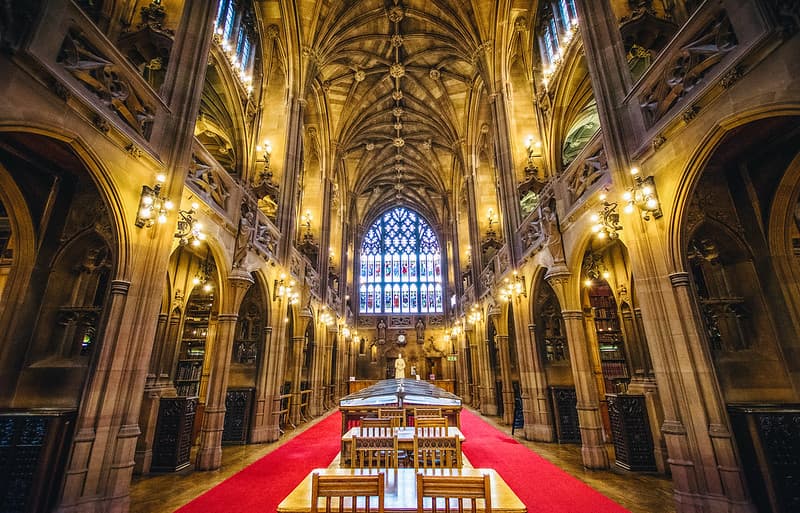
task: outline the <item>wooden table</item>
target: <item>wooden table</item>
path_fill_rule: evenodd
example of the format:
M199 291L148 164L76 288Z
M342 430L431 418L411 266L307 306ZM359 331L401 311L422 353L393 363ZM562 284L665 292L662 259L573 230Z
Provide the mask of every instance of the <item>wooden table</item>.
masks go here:
M311 474L317 472L321 475L356 475L373 474L384 471L386 480L385 495L385 509L386 513L416 512L417 499L416 490L416 476L415 469L405 468L392 470L326 468L312 470L309 474L279 505L277 511L281 513L309 513L311 508ZM490 478L492 506L495 513L523 513L527 511L526 507L497 473L494 469L461 468L463 469L444 469L419 471L427 474L442 475L466 475L471 476L488 474ZM478 511L484 511L481 507Z
M350 457L350 447L353 437L361 436L361 427L353 427L342 436L340 459L340 463L343 467L349 465ZM397 434L398 440L398 450L413 451L413 444L415 429L414 427L401 427L392 429ZM447 436L458 436L463 444L465 437L458 427L447 427Z

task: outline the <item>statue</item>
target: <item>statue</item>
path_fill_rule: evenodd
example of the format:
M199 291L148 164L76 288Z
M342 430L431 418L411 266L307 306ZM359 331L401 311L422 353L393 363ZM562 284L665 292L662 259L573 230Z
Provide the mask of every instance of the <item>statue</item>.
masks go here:
M405 379L405 370L406 364L402 356L401 352L398 357L395 361L395 379Z
M240 219L235 245L233 257L233 267L237 268L241 266L246 256L249 249L253 231L255 227L255 217L254 212L243 205L243 213Z
M381 342L385 341L386 337L386 324L384 320L380 319L377 325L377 334L378 334L377 338L379 342Z
M424 339L424 330L425 326L423 321L420 317L416 323L415 325L416 337L418 343L422 343Z

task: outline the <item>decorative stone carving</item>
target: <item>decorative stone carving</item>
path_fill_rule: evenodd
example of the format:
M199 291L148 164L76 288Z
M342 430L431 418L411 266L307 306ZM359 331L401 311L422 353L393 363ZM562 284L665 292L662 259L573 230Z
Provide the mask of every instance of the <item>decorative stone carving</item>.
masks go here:
M405 10L404 6L400 5L395 5L387 9L387 16L390 21L394 23L398 23L404 18L405 14Z
M222 209L227 211L227 201L231 194L221 178L219 172L212 167L199 161L194 155L189 170L188 181L196 187L201 193L205 197L210 200Z
M654 138L651 143L653 150L657 150L666 142L666 138L662 135L660 134L655 137Z
M365 80L365 76L366 76L365 72L362 70L357 70L354 74L354 80L357 82L361 82Z
M404 40L401 34L395 34L391 36L390 40L392 47L397 48L401 47L404 43Z
M608 165L606 157L602 147L595 154L585 159L583 164L579 170L570 177L567 183L567 189L572 193L573 202L578 200L585 193L587 189L599 179L607 169Z
M237 231L233 256L233 268L240 268L244 261L251 246L255 232L256 224L255 209L246 202L241 204L241 214Z
M134 88L118 70L118 66L89 43L78 30L70 30L66 36L59 52L58 60L66 70L99 98L103 104L110 108L127 124L147 139L155 116L154 111L136 92Z
M441 72L437 69L431 69L429 72L429 77L433 80L438 81L441 77Z
M720 80L720 84L724 89L728 89L734 85L744 74L743 68L740 66L735 66L723 75Z
M700 107L697 105L693 105L687 109L682 115L683 122L687 124L691 122L696 117L700 110Z
M404 93L400 90L399 89L392 92L392 98L397 101L402 100L404 96Z
M390 66L389 72L391 77L396 78L400 78L404 76L406 72L405 67L402 63L395 63Z
M672 108L684 95L693 90L714 67L732 50L737 46L737 40L726 13L722 12L715 20L699 29L695 38L678 49L664 68L660 79L643 94L640 104L650 123L653 124Z

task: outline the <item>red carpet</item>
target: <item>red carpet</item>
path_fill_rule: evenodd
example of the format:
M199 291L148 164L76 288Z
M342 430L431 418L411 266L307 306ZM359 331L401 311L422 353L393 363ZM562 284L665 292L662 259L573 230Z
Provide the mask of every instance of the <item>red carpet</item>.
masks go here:
M474 467L494 468L528 508L529 513L539 512L546 513L630 513L626 509L560 469L515 440L496 429L471 412L462 409L461 416L461 429L467 439L461 450Z
M275 512L281 500L288 495L314 467L327 467L340 451L341 416L338 411L333 414L197 498L177 510L180 513L226 513Z

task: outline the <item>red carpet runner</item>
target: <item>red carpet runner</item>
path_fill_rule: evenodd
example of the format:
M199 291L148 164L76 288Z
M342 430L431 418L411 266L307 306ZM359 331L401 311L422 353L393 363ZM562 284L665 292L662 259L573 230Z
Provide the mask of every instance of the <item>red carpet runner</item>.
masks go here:
M470 411L461 410L461 429L467 439L462 447L463 453L474 467L495 468L500 475L528 508L529 513L630 513L626 509L560 469L510 437L491 426Z
M246 468L221 483L207 492L177 510L178 513L226 513L275 512L279 503L288 495L313 468L328 466L340 451L341 423L341 414L336 412Z
M582 482L564 472L515 440L489 425L478 416L466 410L462 410L460 422L467 441L461 448L474 467L494 468L527 506L530 513L629 513L628 511ZM328 466L340 449L341 415L336 412L246 468L179 509L176 513L227 513L274 512L281 500L293 490L312 468Z

